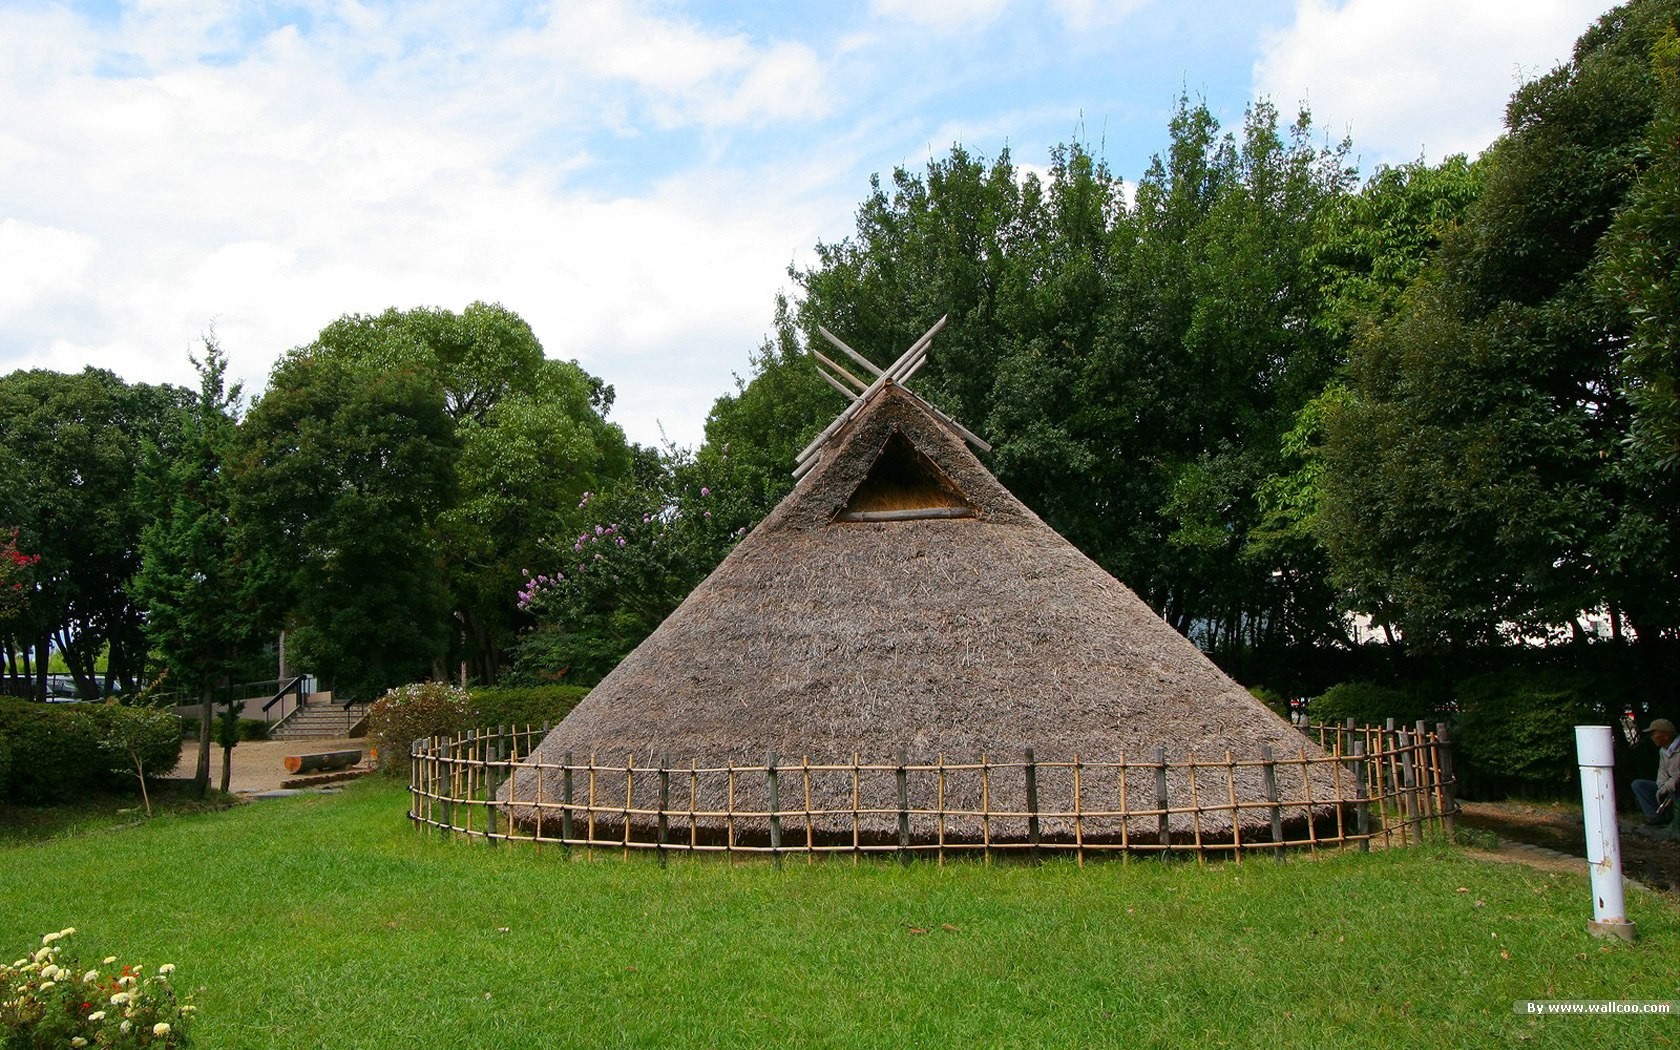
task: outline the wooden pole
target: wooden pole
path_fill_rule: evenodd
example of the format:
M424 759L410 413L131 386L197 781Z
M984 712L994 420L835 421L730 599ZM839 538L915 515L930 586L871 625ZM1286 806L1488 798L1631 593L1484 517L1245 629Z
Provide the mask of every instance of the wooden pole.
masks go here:
M574 764L572 751L568 751L563 754L562 777L561 840L563 854L569 855L570 842L573 837L573 808L574 796L573 773Z
M1154 753L1156 807L1158 811L1158 842L1164 848L1169 847L1171 842L1168 806L1168 774L1165 750L1164 746L1157 746Z
M1030 856L1036 861L1040 856L1040 830L1036 763L1033 749L1029 747L1024 750L1026 803L1028 814L1028 838L1030 846Z
M1263 784L1267 800L1270 804L1269 810L1272 840L1276 845L1274 849L1274 859L1280 862L1286 858L1282 845L1283 837L1283 825L1276 771L1275 758L1272 747L1268 744L1261 747Z
M1456 797L1456 782L1453 770L1453 761L1451 741L1446 723L1441 722L1436 725L1437 762L1440 772L1438 781L1439 803L1443 826L1450 840L1454 837L1457 808Z
M911 839L908 792L907 753L901 748L896 755L896 773L898 804L898 838L901 860L907 864L911 858L909 850Z
M1353 771L1355 794L1356 829L1360 837L1359 847L1362 852L1368 852L1370 844L1370 830L1365 751L1365 746L1362 741L1354 743L1353 754Z
M666 850L668 827L668 813L670 797L669 768L669 753L661 753L657 772L658 787L656 847L660 866L664 867L667 863Z
M779 867L781 863L780 851L781 847L781 827L779 811L780 806L779 793L779 780L777 768L777 753L772 749L767 756L767 790L769 807L770 837L770 848L774 864Z

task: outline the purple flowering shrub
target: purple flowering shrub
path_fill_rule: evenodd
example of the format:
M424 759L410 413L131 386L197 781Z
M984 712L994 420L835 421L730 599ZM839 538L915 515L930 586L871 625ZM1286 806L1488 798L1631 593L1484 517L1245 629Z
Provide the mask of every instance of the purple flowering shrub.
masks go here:
M577 532L547 539L542 546L551 556L543 566L526 570L518 596L519 607L533 617L536 626L518 643L511 681L591 684L599 680L664 619L747 533L762 512L726 481L727 457L699 459L687 453L667 451L606 492L585 494L578 505L585 523Z

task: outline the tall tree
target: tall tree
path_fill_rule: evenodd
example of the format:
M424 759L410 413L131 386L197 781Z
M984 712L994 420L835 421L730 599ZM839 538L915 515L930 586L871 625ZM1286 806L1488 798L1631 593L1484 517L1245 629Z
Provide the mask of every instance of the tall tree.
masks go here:
M1654 641L1678 625L1675 486L1651 477L1626 450L1631 418L1620 362L1632 327L1627 311L1595 286L1593 265L1604 233L1650 156L1645 145L1658 94L1649 55L1680 14L1674 0L1639 0L1605 15L1578 40L1571 62L1517 90L1507 112L1508 133L1484 156L1484 189L1390 320L1358 344L1350 369L1350 394L1329 418L1325 525L1338 578L1365 595L1384 595L1413 646L1462 649L1575 624L1578 611L1605 606L1635 624L1640 638Z
M239 385L225 386L226 358L213 336L205 338L203 357L191 360L201 380L195 402L181 412L178 443L168 451L148 442L140 478L139 500L147 520L140 537L141 567L134 581L135 598L145 609L147 638L167 669L174 687L199 693L201 709L195 791L203 796L209 784L213 690L241 654L258 645L258 587L251 561L237 550L233 541L232 502L227 465L241 403Z
M48 654L55 648L61 653L81 695L91 697L111 690L134 691L143 675L147 650L140 611L129 595L129 584L140 564L139 541L143 518L134 496L144 438L169 447L174 441L178 409L190 402L191 392L176 387L127 384L110 372L90 368L72 375L40 370L14 372L0 379L0 461L9 483L0 492L0 520L17 524L24 547L42 556L34 568L36 590L12 640L36 653L37 693L44 693ZM102 681L96 663L103 652L107 668Z

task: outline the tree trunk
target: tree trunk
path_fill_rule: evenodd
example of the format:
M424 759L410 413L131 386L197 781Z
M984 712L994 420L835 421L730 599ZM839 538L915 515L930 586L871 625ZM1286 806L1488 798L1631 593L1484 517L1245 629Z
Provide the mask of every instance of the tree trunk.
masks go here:
M35 699L42 700L47 699L47 688L51 649L50 632L44 631L37 641L35 648L36 681Z
M201 687L201 710L199 728L199 749L194 779L194 794L201 799L207 794L210 774L210 760L212 717L212 686L207 683Z
M231 757L232 747L224 745L222 749L222 765L220 785L220 791L224 794L229 793L231 777Z

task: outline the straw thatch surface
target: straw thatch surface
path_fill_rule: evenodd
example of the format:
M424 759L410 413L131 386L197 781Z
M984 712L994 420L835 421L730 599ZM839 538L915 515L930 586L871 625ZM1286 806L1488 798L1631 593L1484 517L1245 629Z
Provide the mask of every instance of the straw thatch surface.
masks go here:
M653 767L665 755L674 767L762 764L773 749L783 763L891 762L901 750L913 762L1015 760L1030 746L1039 760L1148 761L1159 744L1171 759L1255 758L1268 743L1280 758L1324 754L1224 674L1130 591L1058 535L1004 489L955 436L900 387L887 386L828 444L823 460L644 643L621 663L548 737L534 757L541 762L586 761ZM972 516L884 522L835 521L860 486L892 488L894 478L870 473L888 442L898 477L915 476L937 493L929 505L970 507ZM853 802L850 776L816 777L813 806L848 810ZM1070 810L1069 773L1051 769L1040 780L1041 807ZM1139 770L1126 778L1130 810L1154 806L1153 777ZM1083 808L1119 808L1118 783L1085 783ZM977 777L947 785L948 808L979 808ZM1022 785L993 783L990 809L1025 809ZM1258 770L1239 770L1236 793L1247 802L1265 798ZM514 803L536 797L536 774L524 769L510 781ZM865 807L897 803L890 777L866 788ZM1303 797L1302 774L1286 766L1278 776L1284 799ZM739 785L737 807L764 807L762 780ZM1229 800L1223 771L1215 782L1198 785L1203 806ZM1191 805L1189 778L1175 770L1170 787L1174 807ZM1316 800L1335 797L1331 773L1317 766L1311 789ZM546 772L541 791L545 802L560 800L558 773ZM1264 809L1243 811L1244 836L1268 821ZM913 787L913 803L932 807L931 787L925 779ZM947 834L977 834L976 822L952 818ZM622 777L601 779L607 798L624 794ZM1153 833L1153 817L1131 823L1134 834ZM903 439L927 461L905 464ZM1174 832L1191 832L1189 816L1175 815ZM1086 835L1119 834L1112 819ZM870 824L884 834L897 829L892 817ZM1200 820L1205 835L1221 823L1215 814ZM803 805L803 782L783 802ZM634 804L652 806L638 782ZM1022 820L1003 835L1025 833ZM870 505L892 501L876 491ZM1068 829L1046 824L1046 836Z

